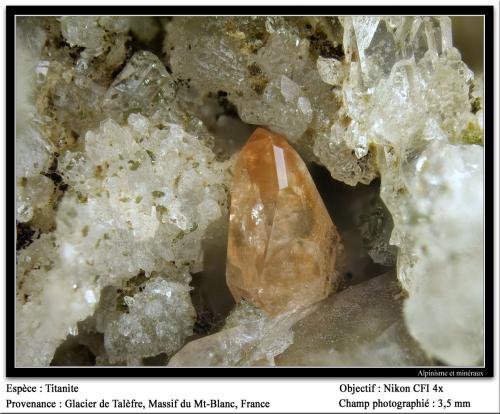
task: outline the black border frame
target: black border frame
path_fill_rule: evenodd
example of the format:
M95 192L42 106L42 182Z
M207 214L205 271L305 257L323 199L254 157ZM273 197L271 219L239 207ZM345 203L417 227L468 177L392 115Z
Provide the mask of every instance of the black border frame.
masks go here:
M6 292L6 369L5 373L8 378L79 377L101 378L106 377L161 377L165 378L188 377L192 378L211 377L276 377L322 377L326 378L347 377L369 378L374 377L422 377L418 371L425 371L429 374L440 373L447 375L427 377L433 379L493 377L494 373L494 248L494 122L493 118L494 110L494 6L301 6L271 6L6 6L6 13L6 167L6 270L5 274ZM15 290L15 241L16 237L14 168L15 96L14 92L15 62L15 15L89 15L105 15L341 15L484 15L484 78L485 82L484 99L485 135L484 140L485 162L484 178L485 234L485 366L479 368L441 367L392 367L388 368L368 367L277 367L225 368L111 367L61 367L21 368L15 366L15 323L14 319L15 295L10 294ZM462 370L472 376L449 376Z

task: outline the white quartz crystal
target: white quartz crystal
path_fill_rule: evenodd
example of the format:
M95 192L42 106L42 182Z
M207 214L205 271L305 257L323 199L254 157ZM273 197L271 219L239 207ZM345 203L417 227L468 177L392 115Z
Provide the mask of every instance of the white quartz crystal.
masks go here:
M82 258L76 257L71 245L60 245L56 234L44 234L21 253L18 260L16 303L16 365L21 367L42 366L48 366L58 345L65 339L68 334L74 334L77 322L89 316L99 295L99 291L95 275L89 272L83 278L73 270L80 268L88 271L88 267ZM73 265L67 266L61 263L61 255Z
M408 334L404 325L401 309L403 297L394 274L387 273L351 287L320 302L312 312L292 327L294 341L286 351L276 358L276 365L336 366L338 365L357 366L365 365L374 366L423 365L430 362L418 345Z
M170 359L168 366L241 366L264 365L275 365L274 358L285 350L293 341L293 334L290 328L296 321L304 317L311 309L289 312L273 318L267 317L264 313L247 302L243 302L236 307L227 319L225 325L221 331L189 343Z
M323 349L320 346L317 350L306 349L302 355L292 353L290 357L286 352L277 360L279 365L283 364L291 366L295 365L320 366L336 366L359 367L367 366L376 367L395 367L426 365L432 365L432 361L425 355L408 333L403 321L398 321L393 323L379 335L369 339L365 342L361 341L350 348L338 350L333 346L329 348Z
M322 80L326 83L330 85L336 86L340 86L345 76L345 67L341 61L337 59L333 58L329 58L329 59L319 56L317 60L317 66L318 72Z
M61 18L61 31L63 36L71 46L77 46L85 48L83 52L84 58L91 58L102 54L107 53L114 58L113 54L117 52L123 56L125 51L124 44L127 39L125 35L130 27L129 17L99 16L65 16Z
M409 283L409 297L405 305L405 316L410 332L421 343L422 347L442 360L454 365L474 365L483 363L484 314L483 251L483 218L482 214L484 198L483 188L480 184L483 178L483 149L478 146L452 145L436 142L422 153L416 166L414 175L408 184L413 197L409 212L412 216L407 224L413 239L412 248L404 253L413 255L411 267L402 262L399 273L404 273Z
M104 41L105 30L98 23L98 17L86 16L78 17L80 16L67 16L61 18L61 27L63 35L71 46L75 45L87 48L96 49L101 48Z
M104 100L104 109L108 114L112 113L115 117L123 119L130 113L140 112L144 115L150 116L162 106L167 105L171 102L175 94L175 84L173 79L168 73L164 66L157 56L144 50L133 55L124 68L115 79L105 95Z
M27 19L20 19L16 37L16 150L15 157L16 167L15 171L16 177L16 219L22 222L27 222L32 219L36 208L44 208L49 202L53 189L52 182L46 177L39 174L48 168L51 160L51 145L42 135L39 127L40 117L36 107L36 85L37 81L36 70L46 37L45 32Z

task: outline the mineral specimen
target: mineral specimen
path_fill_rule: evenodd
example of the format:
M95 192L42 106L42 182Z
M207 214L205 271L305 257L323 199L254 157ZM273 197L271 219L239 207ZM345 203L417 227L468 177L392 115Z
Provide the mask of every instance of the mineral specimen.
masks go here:
M255 131L241 151L235 166L231 197L227 266L226 276L228 285L237 302L245 298L272 315L307 306L324 298L340 286L344 262L342 242L304 163L283 137L260 128Z
M432 360L425 354L407 332L402 313L403 294L393 273L387 273L347 289L303 310L285 313L273 318L246 302L239 304L227 319L225 325L221 331L189 343L170 359L169 366L248 366L265 365L288 366L395 366L432 364Z
M16 219L18 223L16 290L16 365L70 364L76 348L89 357L74 358L74 363L137 365L170 361L170 365L337 365L480 364L483 360L483 87L482 73L473 73L453 45L450 18L426 16L232 16L213 17L23 16L16 20ZM320 198L302 161L282 139L259 130L242 152L236 167L231 218L227 217L231 167L247 137L258 126L285 136L319 179ZM321 199L333 213L349 255L346 284L355 285L326 298L341 273L341 243L328 257L329 235L339 240ZM223 262L230 220L228 283L238 302L235 306L224 280ZM372 277L388 270L383 266L395 266L402 293L391 276ZM328 178L313 162L326 168L337 183Z
M427 352L450 364L473 364L482 361L483 325L482 294L484 278L482 263L483 247L481 236L483 231L482 138L483 134L481 122L474 112L481 108L474 90L473 73L461 60L459 52L451 45L450 19L442 17L406 18L354 17L345 19L344 44L352 48L346 55L347 60L352 59L349 79L344 85L345 105L356 139L349 144L354 149L366 149L368 145L376 145L378 167L381 178L380 195L395 222L390 243L398 247L398 278L409 294L405 316L409 331L421 344ZM464 232L463 221L471 223ZM466 296L468 306L462 306Z

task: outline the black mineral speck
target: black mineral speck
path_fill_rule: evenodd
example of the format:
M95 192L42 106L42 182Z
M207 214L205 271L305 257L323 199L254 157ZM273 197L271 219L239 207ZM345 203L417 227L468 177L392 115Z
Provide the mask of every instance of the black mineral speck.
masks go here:
M217 94L217 101L220 107L223 109L224 115L231 117L238 118L238 114L237 109L235 105L229 101L228 97L228 93L224 91L218 91Z
M344 51L342 45L335 45L328 39L326 34L320 30L316 30L309 38L310 42L310 49L316 52L320 56L324 58L334 58L340 60L344 57Z
M20 222L16 222L16 250L18 251L27 247L34 241L36 232L35 230L31 228L29 224Z

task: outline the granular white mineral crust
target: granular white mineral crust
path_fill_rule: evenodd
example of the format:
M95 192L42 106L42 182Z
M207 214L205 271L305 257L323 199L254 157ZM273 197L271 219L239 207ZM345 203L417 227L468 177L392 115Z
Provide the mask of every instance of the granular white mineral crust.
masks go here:
M120 126L111 120L103 122L99 131L89 131L85 138L85 149L81 152L68 152L60 160L60 171L71 188L61 201L56 215L57 229L54 233L56 248L55 258L50 270L39 275L48 279L39 292L30 292L28 301L18 314L18 327L23 326L25 313L29 308L40 315L43 308L52 313L55 305L63 306L65 300L51 301L50 296L57 285L58 296L72 298L73 303L60 316L56 325L44 318L36 336L30 343L54 341L53 347L62 340L78 321L90 315L99 299L99 290L108 285L119 286L142 270L147 274L167 272L171 264L198 272L202 264L201 240L208 225L222 215L226 208L225 173L228 164L217 162L212 152L193 136L186 133L181 126L173 124L164 125L161 129L149 127L147 120L139 115L129 115L129 125ZM45 363L50 362L50 351L46 354L39 354L38 358L46 357ZM23 330L18 333L18 339L30 331ZM48 330L43 323L52 324ZM26 288L21 285L19 295ZM188 303L190 297L183 294Z
M125 296L124 301L128 309L127 313L121 313L116 319L109 322L104 330L105 346L109 361L113 363L125 361L132 365L141 358L150 357L163 353L171 354L182 346L185 339L194 333L192 329L196 315L189 296L190 287L185 284L166 280L161 278L155 277L145 283L143 289L139 292L132 296Z
M77 146L59 155L58 172L69 187L54 212L57 229L43 236L21 253L18 260L17 364L21 366L41 366L49 364L56 348L68 334L77 334L76 323L93 314L99 301L101 289L107 286L121 287L126 281L140 272L160 274L170 283L171 266L197 272L202 266L201 240L208 225L227 212L227 163L217 161L206 141L188 133L185 128L198 131L203 130L194 123L170 123L178 118L161 113L161 104L173 98L174 92L163 93L163 83L169 88L168 76L161 62L153 55L146 52L133 57L117 80L123 85L122 89L114 82L107 93L96 90L98 118L105 118L107 114L101 111L103 99L112 95L115 109L127 114L131 101L122 97L134 92L137 112L144 110L149 119L140 113L132 113L125 119L103 119L97 128L89 131L79 138ZM180 346L194 324L194 314L188 293L190 276L171 286L169 293L174 301L187 309L166 323L173 332L178 332L178 339L172 339L165 332L149 333L149 342L158 342L158 354ZM51 180L42 174L24 179L18 190L18 197L29 197L33 206L41 206L52 193L43 187L46 181L52 186ZM75 18L74 24L84 25L79 29L72 26L72 20L63 20L72 39L82 36L85 26L92 23ZM120 343L120 337L111 326L104 339L110 344L110 359L116 358L112 352ZM140 359L140 355L150 356L152 351L139 351L129 345L130 355L121 361ZM98 45L91 42L92 32L77 43L95 51ZM147 323L152 324L141 308L136 319L147 328ZM36 140L28 140L21 134L18 139L34 145ZM128 315L115 326L122 326L133 315ZM130 84L134 77L139 77L132 92ZM33 175L38 172L32 168L22 174ZM135 65L139 65L140 74L134 75ZM156 119L151 111L158 112ZM154 101L161 95L162 101ZM88 125L94 125L90 117ZM73 96L77 101L83 97Z
M59 345L79 342L91 350L97 364L140 365L160 355L171 366L302 365L481 365L484 351L483 274L483 77L467 68L453 42L449 17L313 16L182 17L51 16L18 18L16 24L16 219L18 224L16 288L16 366L49 366ZM232 158L257 125L284 135L306 162L314 162L327 168L333 179L353 187L352 226L345 233L360 235L359 250L379 265L396 268L396 277L367 275L363 281L323 300L319 305L270 318L246 302L236 304L229 317L209 308L227 293L223 273L207 274L206 251L213 255L226 247L221 223L228 221ZM359 185L371 184L381 196L366 203ZM194 280L205 277L213 287L200 293ZM204 328L202 315L212 312L213 321ZM197 303L195 297L211 292L207 303ZM339 184L331 182L332 195Z

